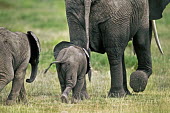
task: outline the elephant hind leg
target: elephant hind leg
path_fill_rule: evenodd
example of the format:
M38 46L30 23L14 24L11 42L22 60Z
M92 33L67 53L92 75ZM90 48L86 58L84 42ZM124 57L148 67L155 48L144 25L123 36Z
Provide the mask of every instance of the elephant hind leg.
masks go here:
M26 61L22 63L16 71L14 77L12 84L11 92L10 93L6 102L7 105L15 104L16 102L17 97L18 97L22 87L23 87L24 80L26 72L28 61L27 59Z
M67 71L66 76L66 83L65 81L66 85L65 84L66 87L62 93L61 98L62 102L67 103L68 103L68 96L71 90L75 87L77 79L77 70L73 71L70 67Z
M80 75L77 80L77 82L74 88L73 89L73 94L72 103L78 103L80 101L82 100L80 99L84 98L83 96L86 96L80 93L83 93L81 92L83 87L84 87L84 85L85 79L83 78L85 78L84 75ZM81 98L81 95L83 97Z
M68 103L69 102L68 99L68 95L72 88L70 87L66 87L66 88L63 93L62 92L61 99L62 103Z
M6 85L11 81L12 81L12 80L14 76L13 74L8 75L4 74L0 74L0 93Z
M26 92L24 85L24 82L23 84L20 91L18 99L19 102L23 101L21 102L27 103Z
M86 79L84 79L84 84L81 91L81 98L82 100L87 99L91 98L90 97L87 91L86 84Z

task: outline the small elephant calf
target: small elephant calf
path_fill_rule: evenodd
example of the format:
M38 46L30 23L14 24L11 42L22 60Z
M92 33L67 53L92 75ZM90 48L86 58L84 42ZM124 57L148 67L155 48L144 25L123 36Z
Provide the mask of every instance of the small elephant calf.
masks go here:
M56 60L57 61L52 62L45 72L45 74L52 64L56 64L57 71L58 73L58 77L60 82L62 94L61 97L62 102L67 103L68 103L68 95L71 90L73 91L72 97L73 95L72 102L72 103L76 103L82 99L85 98L89 98L89 97L86 90L86 83L85 76L88 71L90 68L88 64L89 64L89 57L87 51L83 48L76 46L69 42L63 41L56 45L54 49L54 56ZM91 76L91 74L89 74L89 79Z
M30 79L25 80L30 83L33 82L37 74L38 64L39 60L40 46L38 38L35 36L33 32L29 31L27 34L19 32L12 32L2 27L0 27L0 92L11 80L12 82L12 86L11 91L8 97L7 102L8 106L10 104L14 104L16 101L17 97L21 97L19 99L25 102L26 102L26 94L24 84L24 80L26 72L27 67L30 62L32 69L32 70Z

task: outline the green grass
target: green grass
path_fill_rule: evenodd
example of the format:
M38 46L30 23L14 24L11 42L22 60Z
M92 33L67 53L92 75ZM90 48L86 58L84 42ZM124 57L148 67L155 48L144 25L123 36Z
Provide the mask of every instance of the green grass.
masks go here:
M40 58L40 63L38 75L36 79L33 83L29 84L25 83L27 94L28 102L25 106L22 102L12 106L5 106L4 104L7 97L11 88L11 83L6 86L0 94L0 113L50 113L54 112L59 113L123 113L168 113L170 110L170 66L170 53L169 49L170 45L170 32L169 34L170 26L170 5L164 13L164 18L158 21L157 20L157 25L162 46L165 53L163 57L159 52L153 38L152 43L152 47L153 73L149 80L147 87L145 91L139 94L132 92L132 90L129 86L129 75L136 69L137 65L137 61L136 56L133 55L131 47L127 47L125 54L126 63L128 78L128 86L133 95L122 98L106 98L110 87L110 76L108 60L106 54L103 55L95 53L92 53L91 61L93 74L91 84L87 79L87 86L89 94L92 97L88 100L84 100L78 104L67 104L61 103L60 96L60 87L55 68L55 66L52 66L47 74L44 75L43 72L54 59L53 56L53 49L55 45L59 42L63 40L69 40L69 36L66 17L65 14L65 7L64 0L9 0L11 1L4 0L0 0L0 25L9 29L13 31L18 31L25 32L30 30L34 32L39 38L41 45L42 50ZM30 75L30 66L26 76L27 79Z

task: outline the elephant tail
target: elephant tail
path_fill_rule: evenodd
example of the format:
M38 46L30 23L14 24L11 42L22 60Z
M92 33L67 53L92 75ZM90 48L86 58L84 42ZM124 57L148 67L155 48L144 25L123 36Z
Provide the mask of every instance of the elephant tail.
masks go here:
M152 20L152 25L155 39L156 42L159 50L162 55L164 54L163 50L162 49L158 35L157 29L156 28L156 24L155 20Z
M59 63L62 63L59 61L55 61L53 62L49 65L47 69L45 69L44 74L46 74L49 69L51 66L51 65Z

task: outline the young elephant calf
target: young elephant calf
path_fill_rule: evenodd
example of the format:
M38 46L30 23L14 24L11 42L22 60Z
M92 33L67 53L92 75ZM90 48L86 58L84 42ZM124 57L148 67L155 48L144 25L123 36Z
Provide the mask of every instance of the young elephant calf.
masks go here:
M0 92L11 80L12 82L12 86L11 91L9 95L7 100L7 104L13 104L15 103L18 96L20 97L19 99L25 102L26 100L26 94L24 84L24 80L26 72L27 67L30 62L32 69L32 70L30 79L26 79L28 80L26 81L30 83L33 82L37 74L38 64L39 60L40 46L38 39L34 34L33 32L29 31L27 34L19 32L12 32L2 27L0 27Z
M58 77L60 82L62 94L61 97L62 102L68 103L68 96L70 91L72 90L73 92L72 97L73 95L72 102L72 103L76 103L80 100L84 98L89 98L89 97L86 90L86 85L85 76L89 69L89 57L87 51L84 49L74 45L69 42L67 42L63 41L56 45L54 49L54 57L57 60L50 64L50 66L46 69L45 74L52 64L56 64L57 71L58 73ZM89 79L91 75L89 73Z

